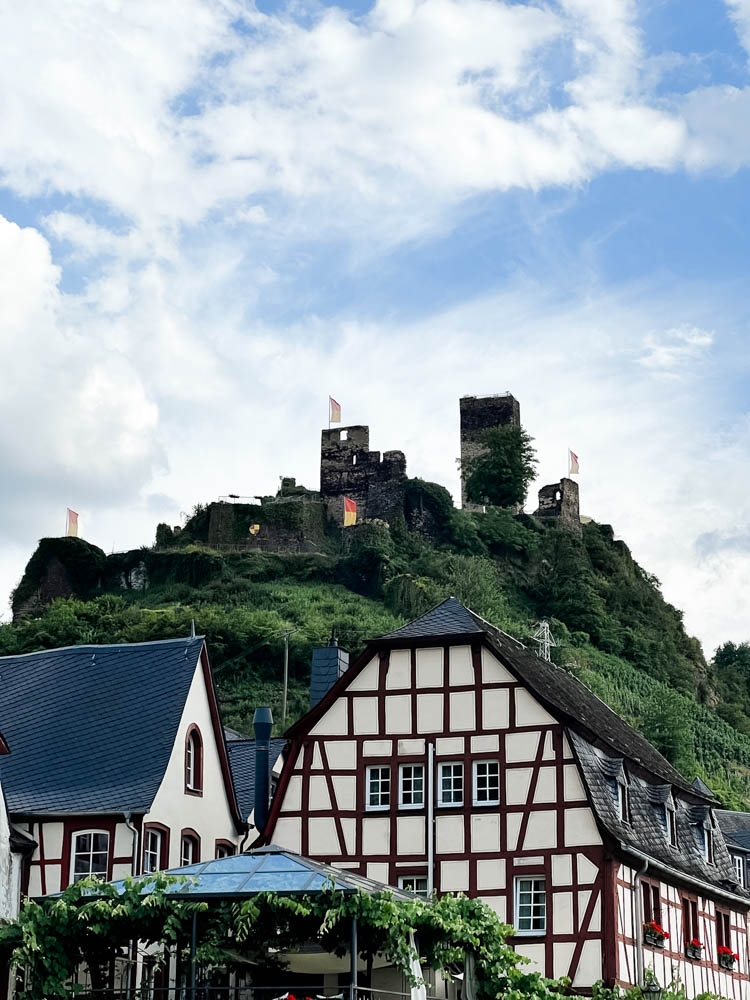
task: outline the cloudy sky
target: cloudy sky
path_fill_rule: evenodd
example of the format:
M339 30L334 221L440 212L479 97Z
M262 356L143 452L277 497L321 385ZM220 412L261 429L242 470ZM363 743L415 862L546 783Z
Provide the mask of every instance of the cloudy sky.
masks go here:
M410 472L457 488L458 396L511 390L521 400L522 420L537 441L542 481L563 475L568 444L581 456L582 512L614 526L710 651L724 639L750 639L750 473L748 248L750 215L750 0L351 0L350 7L305 0L38 0L6 5L0 15L0 354L0 615L39 536L63 533L66 506L79 510L83 535L108 551L152 542L155 524L221 494L272 492L283 473L316 487L319 434L331 392L343 405L344 423L370 423L373 447L404 449Z

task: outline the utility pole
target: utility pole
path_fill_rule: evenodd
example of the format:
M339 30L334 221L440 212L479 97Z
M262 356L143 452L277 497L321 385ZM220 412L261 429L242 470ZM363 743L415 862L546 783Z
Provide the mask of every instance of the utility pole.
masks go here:
M538 644L538 654L540 658L551 663L551 648L557 645L551 633L549 622L544 618L538 625L536 630L530 638Z
M284 655L283 678L282 713L282 724L284 727L286 723L287 711L288 685L288 671L289 649L289 636L297 629L287 629L284 634Z

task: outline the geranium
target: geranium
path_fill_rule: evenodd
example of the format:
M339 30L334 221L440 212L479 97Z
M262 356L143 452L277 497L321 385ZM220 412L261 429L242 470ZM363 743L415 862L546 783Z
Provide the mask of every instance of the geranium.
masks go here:
M690 946L694 948L699 948L700 950L703 946L702 942L698 939L694 937L690 942Z
M730 948L724 945L719 945L716 952L720 955L728 955L733 954Z
M644 925L645 929L649 930L654 934L664 939L669 939L669 933L665 931L661 925L653 919Z

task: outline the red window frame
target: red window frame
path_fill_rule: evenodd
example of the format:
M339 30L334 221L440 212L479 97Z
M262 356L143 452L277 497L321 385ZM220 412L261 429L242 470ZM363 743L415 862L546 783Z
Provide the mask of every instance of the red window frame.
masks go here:
M646 879L642 879L643 917L643 922L646 924L652 921L662 926L661 892L659 883L652 882Z
M223 839L218 839L215 841L214 852L214 857L215 859L220 857L218 851L223 848L226 852L223 856L234 856L237 850L236 845L230 841Z
M168 827L162 824L154 822L144 823L142 834L141 869L142 873L146 874L145 861L147 836L150 831L161 833L160 850L159 871L165 871L169 866L169 847L170 831Z
M186 864L195 864L201 862L201 839L198 833L193 828L182 828L180 838L180 868ZM187 838L194 843L194 856L190 862L183 862L184 853L183 850L184 842Z
M191 724L187 731L185 741L184 770L184 790L186 794L201 796L203 791L203 739L199 727L195 724Z

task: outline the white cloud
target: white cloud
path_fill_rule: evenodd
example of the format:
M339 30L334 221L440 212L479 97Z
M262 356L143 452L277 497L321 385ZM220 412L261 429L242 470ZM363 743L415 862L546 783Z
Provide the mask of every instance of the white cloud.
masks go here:
M683 377L688 370L698 374L696 362L703 364L706 355L714 340L714 333L689 325L684 325L658 334L652 334L646 337L644 343L645 351L639 359L642 365L668 378Z

